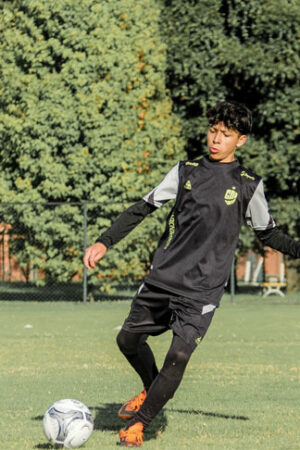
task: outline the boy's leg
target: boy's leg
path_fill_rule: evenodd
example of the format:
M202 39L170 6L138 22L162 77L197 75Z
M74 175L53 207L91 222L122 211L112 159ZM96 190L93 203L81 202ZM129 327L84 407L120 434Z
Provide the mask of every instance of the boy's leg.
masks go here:
M198 304L195 309L190 307L194 305L185 305L183 297L181 299L171 324L173 331L173 337L171 345L166 357L163 367L153 382L146 398L136 415L130 421L126 429L120 431L120 435L121 445L128 446L140 446L142 443L144 430L150 423L157 413L160 411L170 398L172 398L182 379L187 364L194 350L205 335L213 317L215 308L214 304L203 304L200 311ZM180 306L185 308L179 310Z
M169 329L169 324L172 312L169 307L169 293L164 292L157 288L143 284L142 285L133 300L129 314L125 321L121 330L117 337L118 346L129 362L142 379L145 388L147 391L158 373L153 353L146 341L149 334L154 335L158 335Z
M130 426L137 422L141 422L145 428L149 425L152 420L168 401L168 400L172 398L182 379L186 366L195 347L194 345L188 344L180 337L174 334L170 348L168 352L163 366L157 377L155 379L142 406L135 416L130 422L128 426Z
M133 333L122 329L117 336L117 343L121 351L140 377L147 392L158 373L158 371L154 356L150 347L146 341L148 335L145 334Z
M151 386L147 396L137 413L130 421L126 429L120 431L120 445L133 447L142 445L143 441L143 434L145 429L150 423L155 416L163 407L170 398L172 398L183 376L185 368L193 351L195 346L186 343L183 339L174 334L171 346L167 354L163 367L155 379Z

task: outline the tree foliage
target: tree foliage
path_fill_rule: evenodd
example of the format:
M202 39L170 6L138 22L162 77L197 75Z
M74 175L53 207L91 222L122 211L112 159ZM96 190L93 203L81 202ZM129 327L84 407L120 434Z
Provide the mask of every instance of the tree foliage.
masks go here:
M166 47L159 29L159 6L155 0L147 0L143 3L127 0L98 2L94 0L44 2L37 0L16 0L5 5L1 12L1 100L0 123L2 183L1 195L2 201L25 202L69 202L69 205L49 208L17 205L7 209L2 221L11 221L13 229L20 237L14 244L24 263L30 260L34 267L45 271L48 278L63 281L70 279L82 266L83 235L82 230L82 208L72 203L85 200L96 203L88 208L89 241L90 245L125 207L139 199L161 180L164 174L180 157L182 146L178 121L172 112L172 104L165 87ZM161 232L161 221L159 214L138 230L130 248L127 241L109 253L100 270L101 276L119 280L131 273L133 277L142 277L153 246L152 238Z
M14 206L3 208L1 221L13 224L12 232L19 238L14 240L14 249L25 266L30 260L33 268L44 270L48 278L66 282L82 269L83 211L77 202L88 201L88 241L89 245L130 204L148 192L179 159L194 157L205 153L206 110L222 99L233 99L245 102L254 112L253 136L237 155L245 165L264 177L267 194L277 222L294 235L299 234L299 146L300 126L299 53L300 0L250 0L246 2L239 0L104 0L58 0L54 2L39 0L14 0L1 3L0 81L1 195L2 202L14 202ZM111 250L93 275L103 277L102 285L143 277L163 224L164 211L159 211L137 228L135 232ZM255 246L253 235L242 232L240 250ZM16 202L69 202L60 206L22 205Z
M300 156L299 150L300 136L300 91L299 80L300 50L299 32L300 26L300 2L283 0L250 0L246 2L239 0L206 0L192 1L175 0L166 2L165 17L164 21L168 47L168 84L171 90L175 110L180 116L187 143L187 151L191 157L205 153L205 115L207 108L220 100L231 99L244 102L252 109L254 117L253 135L247 144L237 154L242 163L262 176L265 182L266 192L278 223L294 235L299 234L299 196L300 184L299 180ZM244 232L241 237L241 247L248 248L254 245L250 234Z

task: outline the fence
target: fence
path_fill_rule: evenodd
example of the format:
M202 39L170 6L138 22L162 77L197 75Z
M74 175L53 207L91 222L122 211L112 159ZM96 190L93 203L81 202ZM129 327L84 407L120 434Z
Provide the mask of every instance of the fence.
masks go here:
M133 270L131 275L119 274L112 268L112 261L116 254L107 258L108 262L102 267L88 273L83 264L83 257L85 249L94 242L99 235L119 213L121 203L116 202L104 203L85 201L86 202L12 203L0 203L0 300L63 300L88 301L106 298L114 299L125 298L128 294L128 290L136 289L147 270L147 248L141 258L139 270ZM137 246L136 242L129 243L125 254L134 253ZM111 295L111 287L118 284L117 290ZM104 285L105 289L100 292L99 287ZM122 203L122 210L127 206ZM108 254L113 254L113 249Z
M82 262L84 251L109 224L110 220L119 215L120 203L102 203L86 201L85 202L13 203L1 203L0 210L0 300L72 300L84 302L107 298L121 299L129 296L128 289L134 289L139 285L149 266L150 255L155 245L149 246L143 243L145 233L142 229L138 234L137 242L131 239L114 254L112 249L106 256L107 261L95 271L88 273ZM154 239L156 241L161 232L164 222L162 215L159 220L161 226L156 228ZM235 272L232 266L231 277L231 293L233 298ZM118 263L119 273L113 269L116 260L120 261L125 258L125 262ZM136 255L138 247L140 253L133 259L132 268L128 254ZM112 296L109 292L111 285L119 286ZM149 235L149 226L145 234ZM127 206L122 203L122 209ZM141 253L141 241L143 249Z

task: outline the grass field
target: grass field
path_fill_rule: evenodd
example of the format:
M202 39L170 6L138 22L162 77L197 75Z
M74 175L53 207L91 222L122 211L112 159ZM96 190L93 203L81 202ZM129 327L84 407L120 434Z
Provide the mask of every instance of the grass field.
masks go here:
M237 295L234 304L225 296L205 339L193 355L182 383L175 396L153 422L145 434L144 449L247 450L266 449L287 450L300 448L299 424L300 416L299 387L300 326L299 319L300 294L294 293L284 298L276 297L263 298L253 295ZM130 302L126 300L89 304L58 302L49 303L27 302L0 302L1 327L1 380L0 448L7 450L52 449L42 433L42 417L46 408L56 400L69 397L81 400L91 408L95 421L95 430L84 449L115 449L119 430L124 425L116 415L120 404L141 390L140 382L119 351L115 343L117 331L128 311ZM169 345L171 333L149 339L160 366Z

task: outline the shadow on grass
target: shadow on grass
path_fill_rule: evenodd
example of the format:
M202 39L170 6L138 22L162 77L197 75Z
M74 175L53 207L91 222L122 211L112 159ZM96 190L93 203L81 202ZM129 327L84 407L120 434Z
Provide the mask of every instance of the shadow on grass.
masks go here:
M222 413L207 412L200 410L192 410L186 409L188 410L180 409L166 409L166 411L171 412L175 412L187 414L200 415L225 419L238 420L242 420L244 421L249 420L249 417L243 416L234 415L220 414Z
M40 443L34 446L35 449L62 449L62 446L58 444L53 444L49 442L47 443ZM43 420L43 416L35 416L37 417L33 417L32 420L41 421Z
M34 448L39 449L62 449L62 446L57 444L45 443L41 444L39 444L34 447Z
M94 420L94 430L103 431L110 431L116 433L116 441L119 440L118 434L120 429L125 427L127 422L119 418L117 414L122 404L114 403L107 403L100 406L89 406L89 409L93 412ZM144 437L144 441L156 439L157 436L164 432L167 425L167 419L163 409L155 418L145 432ZM56 447L49 443L40 443L35 446L36 449L45 449L62 448L60 447ZM41 421L44 416L37 416L32 418L32 420Z
M127 422L119 418L117 414L122 404L114 403L108 403L101 406L93 407L88 407L95 412L94 417L94 429L102 431L114 431L117 435L121 428L125 428ZM163 433L167 425L167 419L163 410L157 415L145 432L144 441L155 439L159 434Z

